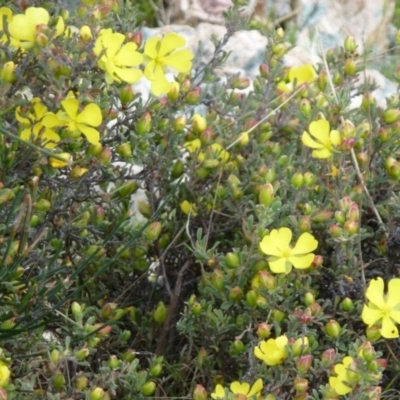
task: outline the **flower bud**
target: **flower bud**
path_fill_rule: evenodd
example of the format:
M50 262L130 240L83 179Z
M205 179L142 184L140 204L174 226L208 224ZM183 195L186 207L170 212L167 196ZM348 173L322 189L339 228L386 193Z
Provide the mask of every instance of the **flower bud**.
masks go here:
M385 123L389 124L393 124L398 121L399 121L400 117L400 110L396 109L386 109L383 113L382 117Z
M56 371L52 379L54 387L59 390L63 388L65 385L66 381L64 376L60 371Z
M238 253L228 252L225 256L225 260L227 265L231 268L235 268L239 267L240 263L240 260L238 255L236 254Z
M367 327L366 330L366 338L372 342L378 341L381 337L381 329L380 327L375 325L376 326Z
M259 66L259 72L261 77L265 79L268 79L270 75L270 73L269 66L267 64L263 63Z
M268 206L273 203L274 197L274 189L271 183L266 183L260 187L259 196L259 202L261 205Z
M6 83L12 83L15 79L15 70L17 66L13 61L9 61L4 64L1 70L0 75L1 80Z
M315 269L321 266L322 265L324 260L322 256L320 255L315 255L313 261L311 265L312 268Z
M53 364L57 365L62 359L62 357L60 351L54 348L50 354L50 359Z
M141 392L144 396L152 396L155 391L156 387L156 386L155 382L151 381L147 381L142 387Z
M136 130L137 134L141 136L146 134L149 133L152 128L152 120L150 112L145 112L141 117L138 122L136 128Z
M313 359L313 356L309 354L305 354L307 355L301 355L296 361L296 368L298 372L302 374L308 372L311 367Z
M357 66L354 60L355 59L349 58L347 59L346 60L344 66L344 70L347 75L349 76L353 76L357 71Z
M259 271L257 275L259 279L259 283L263 285L264 288L268 290L272 290L276 288L277 284L276 277L267 271Z
M93 37L92 34L90 27L88 25L84 25L80 28L79 35L80 33L80 37L83 42L87 42L91 41Z
M344 45L344 49L349 52L352 53L356 50L357 46L357 45L353 36L349 35L345 38Z
M89 398L91 400L102 400L105 393L103 389L99 387L95 387L90 393Z
M162 324L164 323L166 319L168 314L168 310L164 303L161 300L157 305L156 309L152 313L154 321L161 325Z
M122 359L127 362L130 363L136 358L136 351L132 349L126 349L122 355Z
M294 380L294 387L297 392L301 393L305 393L308 389L308 380L304 378L298 377L297 376Z
M371 92L368 92L364 93L361 104L361 107L364 111L369 112L369 110L371 107L376 105L376 100L372 94Z
M129 35L129 40L137 45L137 46L139 49L143 41L143 33L140 31L136 31L138 32L134 32Z
M375 360L376 354L374 348L371 343L370 341L364 341L359 347L357 350L357 352L362 358L368 362Z
M334 364L336 356L336 352L335 349L331 348L329 348L322 353L321 358L321 363L323 367L327 368Z
M281 311L277 309L274 309L272 312L272 319L274 322L278 322L278 323L282 322L285 318L285 314Z
M207 400L208 396L207 392L203 386L199 384L197 384L194 389L193 393L192 400Z
M211 282L215 289L219 291L222 291L224 287L224 277L222 271L218 269L214 269L214 270L211 276Z
M246 297L246 302L249 307L255 307L257 304L257 295L255 291L253 290L251 290L247 292Z
M326 70L321 70L318 76L317 81L317 85L319 89L323 92L327 86L329 80L328 79L328 75Z
M360 218L360 214L358 204L354 202L350 205L350 206L346 216L347 218L347 220L351 221L358 222Z
M234 348L236 352L241 353L245 350L245 346L243 342L240 340L236 339L233 343L233 348Z
M89 381L87 377L82 375L80 375L76 378L75 385L77 389L82 391L83 390L88 386Z
M239 77L232 82L231 87L233 89L237 89L241 90L246 89L250 86L250 79L243 77Z
M328 321L325 326L325 331L330 337L334 338L338 338L340 335L341 331L341 327L339 323L335 320L332 320L332 319Z
M270 325L265 322L263 322L258 325L256 333L260 339L266 339L270 336L271 332L271 325Z
M206 119L202 116L198 114L194 114L192 121L192 129L195 134L201 134L207 127L207 123Z
M79 360L83 360L89 356L90 352L91 351L87 348L81 348L83 349L79 349L76 353L76 358Z
M308 337L302 337L300 338L298 338L293 344L291 348L293 357L296 357L301 355L308 351L309 347Z
M311 230L311 221L309 216L303 216L299 222L298 225L298 227L301 233L308 232L312 231Z
M304 177L302 173L298 172L292 176L291 182L292 184L295 188L300 188L304 183Z
M242 299L243 295L243 290L238 286L236 286L230 290L228 298L229 298L229 300L234 302L239 301Z
M156 240L161 232L162 226L160 222L156 221L155 221L152 223L146 228L144 233L145 233L146 238L148 241L152 241Z
M49 200L41 198L43 199L39 199L34 206L35 210L42 212L45 212L50 210L51 208L51 204Z
M302 99L300 103L300 109L301 113L305 116L308 117L312 114L311 113L312 110L310 101L307 99Z
M109 164L111 162L112 158L112 151L110 147L104 147L101 152L98 156L97 158L100 164L104 166Z
M332 218L333 214L333 212L329 210L320 210L313 214L311 218L313 222L319 223L323 223L326 222Z
M201 88L200 87L196 87L196 88L190 90L186 95L185 99L188 104L195 104L199 102L202 92Z
M358 233L359 227L359 223L354 221L346 221L344 228L350 236L352 236Z
M309 292L307 292L304 296L304 303L306 306L310 306L311 304L315 302L315 297L313 293Z
M173 123L173 127L174 129L177 133L181 132L185 129L187 122L187 120L185 116L183 115L179 115L181 116L176 117Z
M170 86L170 89L168 93L167 94L168 99L172 100L170 101L175 101L179 99L180 90L180 86L178 82L172 82Z
M316 176L312 173L310 172L306 172L304 175L304 182L307 187L311 187L315 184L316 180Z

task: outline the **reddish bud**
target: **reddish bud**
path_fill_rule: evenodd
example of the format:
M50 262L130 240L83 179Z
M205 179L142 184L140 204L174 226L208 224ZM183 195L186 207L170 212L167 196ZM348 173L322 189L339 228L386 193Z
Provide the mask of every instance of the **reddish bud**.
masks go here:
M264 322L258 325L256 333L260 339L265 339L269 337L271 333L271 325L268 324Z
M207 400L208 396L207 392L203 386L199 384L197 384L194 389L192 399L195 400Z
M322 353L321 360L321 364L326 368L334 364L336 356L336 352L335 349L331 348L329 348Z
M307 392L308 388L308 380L304 378L298 377L297 376L294 380L294 387L296 391L300 393L304 393Z
M313 359L313 356L309 354L305 354L307 355L302 355L297 359L296 364L296 368L299 373L304 373L308 372L311 367Z
M185 98L187 103L190 104L197 104L200 99L202 92L201 88L200 87L196 87L196 88L190 90L187 94Z

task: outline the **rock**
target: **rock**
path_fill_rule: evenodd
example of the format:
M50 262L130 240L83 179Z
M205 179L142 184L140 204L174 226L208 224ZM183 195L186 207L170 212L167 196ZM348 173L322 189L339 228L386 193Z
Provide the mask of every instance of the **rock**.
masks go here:
M389 35L389 26L394 12L395 4L395 0L355 0L351 1L343 0L299 0L299 11L297 24L300 30L297 36L297 44L306 48L313 53L318 54L318 39L325 50L343 44L345 38L348 34L354 36L359 44L359 52L361 53L366 50L373 50L377 52L381 52L387 49L389 43L388 39Z

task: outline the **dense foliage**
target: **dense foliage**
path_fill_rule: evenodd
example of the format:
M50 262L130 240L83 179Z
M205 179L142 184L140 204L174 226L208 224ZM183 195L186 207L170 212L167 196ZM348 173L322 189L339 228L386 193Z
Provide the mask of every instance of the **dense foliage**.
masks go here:
M244 23L236 6L227 14L227 36L215 44L215 53L208 61L187 50L185 39L175 32L143 40L139 25L147 15L130 2L85 0L68 12L54 2L28 7L25 2L0 9L0 266L0 399L89 399L94 400L155 398L232 399L361 399L398 398L400 364L398 359L400 311L396 225L400 204L398 185L400 177L400 99L394 92L385 106L376 102L373 82L358 84L365 57L359 54L353 37L348 37L342 47L327 50L320 65L287 68L281 60L290 47L282 28L259 27L269 42L256 79L238 76L219 77L215 72L227 58L222 46ZM176 74L172 83L165 74L166 70Z

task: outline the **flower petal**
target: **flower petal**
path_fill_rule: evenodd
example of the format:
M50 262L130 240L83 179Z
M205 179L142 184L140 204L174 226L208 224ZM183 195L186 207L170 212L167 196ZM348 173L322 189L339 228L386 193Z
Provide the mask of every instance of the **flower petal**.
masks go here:
M396 306L400 306L400 279L391 279L388 284L388 291L386 301L387 306L391 308L392 309L396 307Z
M86 105L82 111L76 118L76 123L78 124L82 124L89 125L95 127L99 126L102 122L102 116L100 108L97 104L93 103L89 103L91 104Z
M330 145L330 139L329 135L330 131L330 126L328 121L324 119L322 119L315 121L311 122L309 126L309 130L310 134L320 142L325 145L325 146Z
M79 101L75 98L67 98L61 102L62 105L69 118L74 121L76 119L79 107Z
M331 157L332 153L332 151L326 148L318 150L314 150L312 153L312 157L320 159L325 159Z
M341 143L341 137L340 132L336 130L332 130L330 133L330 139L332 144L336 146L339 146Z
M180 35L176 33L172 32L167 34L161 39L160 46L158 53L158 57L163 57L169 54L169 53L177 48L182 47L186 45L186 39L185 39Z
M81 124L80 124L76 126L79 130L79 131L83 133L87 139L89 143L93 144L97 144L98 143L100 139L100 135L98 131L95 129L85 125Z
M281 250L276 247L275 243L271 237L271 235L265 235L259 245L261 250L264 254L274 256L281 257Z
M376 308L381 309L385 308L384 291L384 282L382 278L381 277L377 277L377 278L371 280L369 285L366 291L366 296L367 298Z
M308 132L304 131L302 137L302 143L306 146L315 149L323 149L324 147L324 145L316 141L312 138Z
M42 124L47 128L51 128L65 125L65 121L60 119L58 115L48 112L44 117L42 121Z
M123 81L130 84L136 83L138 81L142 78L142 71L136 68L123 68L115 67L115 74Z
M247 396L247 393L248 395L250 389L250 385L246 382L241 383L237 381L233 382L232 382L230 386L230 390L235 394L241 394Z
M136 51L137 47L136 43L131 42L122 46L113 60L114 63L119 66L131 66L129 67L140 65L143 61L143 56Z
M39 7L30 7L26 9L25 14L29 21L29 22L35 26L40 24L47 25L48 25L49 19L50 19L48 11L46 9Z
M314 237L314 236L307 232L303 232L300 236L295 246L292 251L292 255L305 254L314 251L318 246L318 242Z
M281 273L287 274L291 272L292 266L292 265L288 260L288 259L282 257L272 261L268 260L270 270L276 274Z
M44 143L44 147L51 149L57 146L57 144L60 140L60 136L57 133L50 129L45 129L43 133L42 134L42 140Z
M158 37L152 37L146 41L144 48L144 54L149 57L149 58L154 59L157 57L157 48L159 41L160 43L160 38Z
M315 71L315 70L311 64L307 64L299 66L290 68L288 76L290 82L294 82L296 79L297 85L300 85L307 82L310 83L314 81L316 79L317 75Z
M193 53L189 50L178 50L180 51L176 51L169 56L165 56L163 59L166 65L173 68L179 72L187 72L191 69L192 65Z
M399 337L399 333L397 328L390 317L391 316L385 315L382 320L382 326L381 333L384 338L395 338Z
M311 252L310 254L298 256L292 256L288 258L289 262L291 262L296 269L306 269L310 267L314 259L315 255Z
M248 393L247 396L248 398L258 394L260 393L263 387L263 382L261 378L259 378L253 385L251 389Z
M383 313L381 310L369 307L368 305L364 305L361 316L364 323L368 325L370 327L377 323L378 321L382 319L383 315Z
M219 384L217 384L215 390L211 395L212 398L216 400L220 399L224 399L225 397L225 391L223 387Z
M270 235L274 243L277 248L283 250L287 250L290 244L292 237L292 232L289 228L283 227L278 230L275 229L271 231Z

